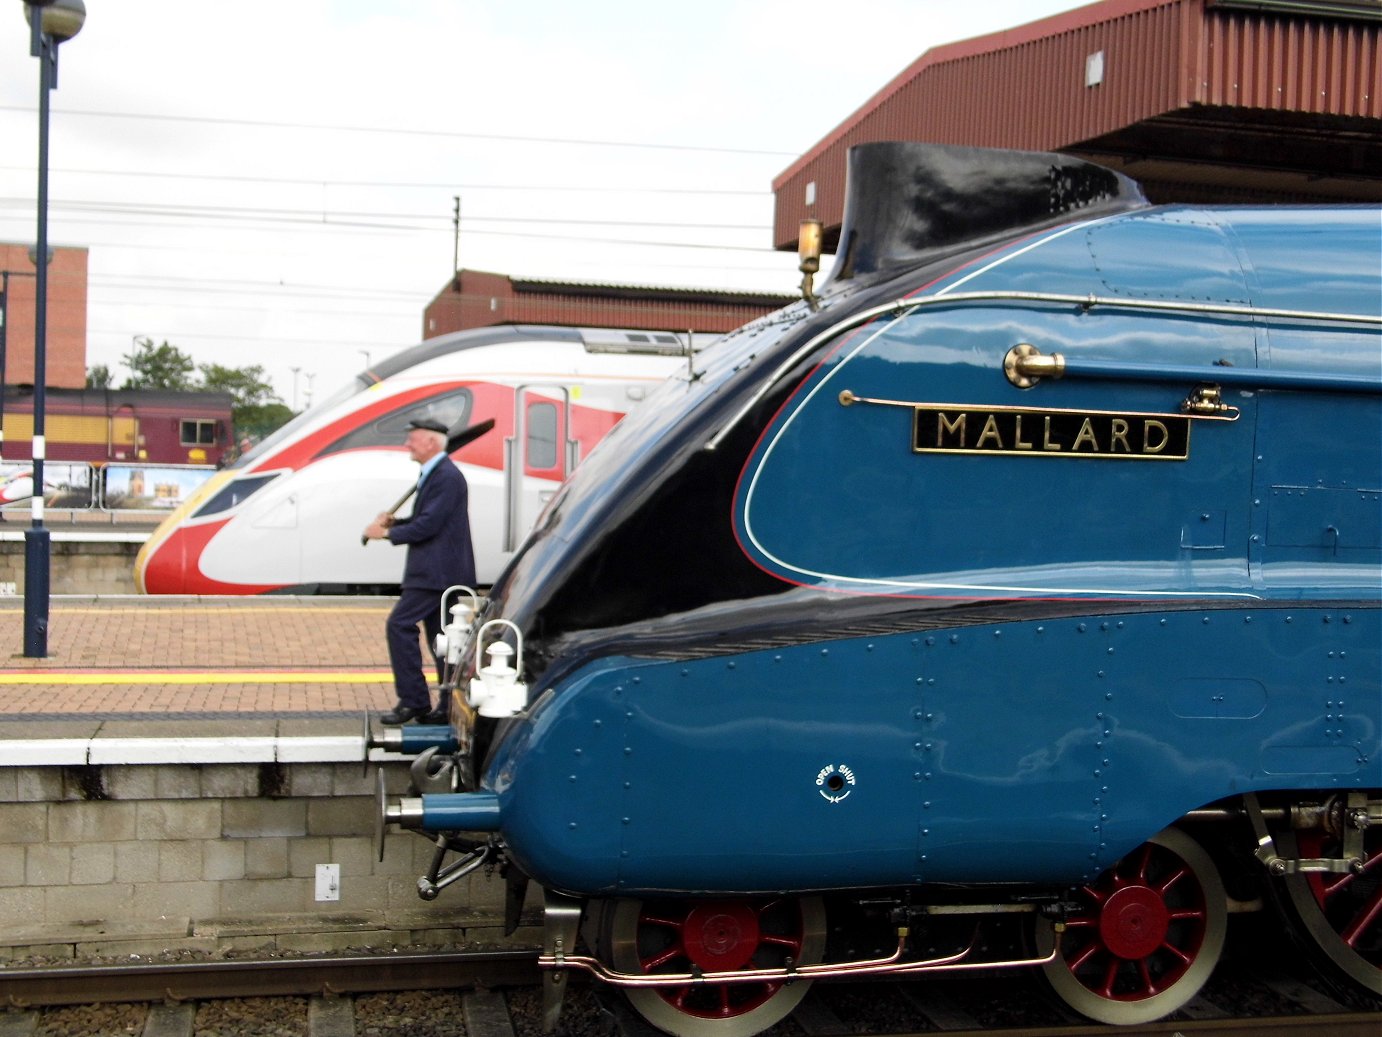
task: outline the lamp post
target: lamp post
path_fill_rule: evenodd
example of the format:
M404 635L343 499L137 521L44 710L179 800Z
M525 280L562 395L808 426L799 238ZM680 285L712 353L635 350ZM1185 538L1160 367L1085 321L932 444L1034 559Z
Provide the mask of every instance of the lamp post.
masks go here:
M44 495L46 342L47 263L40 260L47 255L48 158L49 95L56 86L58 46L78 34L85 20L84 0L25 0L25 13L31 28L31 55L39 59L39 134L37 212L35 314L34 401L32 449L33 469L32 523L25 533L24 656L46 658L49 614L50 534L43 526Z

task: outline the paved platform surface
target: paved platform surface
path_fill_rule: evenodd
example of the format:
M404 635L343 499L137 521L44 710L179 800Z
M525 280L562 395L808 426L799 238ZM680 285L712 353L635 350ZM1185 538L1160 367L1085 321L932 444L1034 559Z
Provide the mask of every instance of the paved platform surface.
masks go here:
M22 598L0 598L0 721L100 720L293 719L360 717L366 710L386 711L394 701L383 626L393 598L54 596L50 603L47 658L24 657L24 611Z

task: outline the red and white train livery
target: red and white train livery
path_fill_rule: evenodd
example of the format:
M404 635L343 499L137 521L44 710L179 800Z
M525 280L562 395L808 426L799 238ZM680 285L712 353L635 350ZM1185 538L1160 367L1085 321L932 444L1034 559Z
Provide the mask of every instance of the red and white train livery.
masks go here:
M686 362L687 336L668 333L533 326L499 326L461 332L424 341L360 374L349 388L299 416L212 479L156 530L135 560L136 586L149 594L385 591L400 583L404 553L379 544L362 544L361 529L404 494L417 473L402 445L408 422L421 417L437 419L454 429L494 420L494 429L457 449L452 456L469 480L469 508L479 583L493 582L544 504L568 473L653 386Z

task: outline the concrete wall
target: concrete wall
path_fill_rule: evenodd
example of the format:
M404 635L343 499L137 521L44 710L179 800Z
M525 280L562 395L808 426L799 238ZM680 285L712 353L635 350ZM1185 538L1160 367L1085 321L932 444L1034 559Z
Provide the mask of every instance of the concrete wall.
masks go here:
M74 594L132 594L136 592L133 576L134 561L142 543L67 541L54 539L50 545L50 593L55 595ZM24 594L25 545L22 540L2 540L0 544L0 593ZM17 532L25 528L26 523L17 522L12 515L6 518L5 528Z
M373 846L375 773L357 763L31 767L0 767L0 961L38 955L84 959L99 955L150 955L170 951L310 951L475 941L502 943L504 882L481 872L460 880L429 905L416 895L416 880L430 864L434 844L413 832L390 832L381 863ZM317 865L340 865L339 901L316 900ZM389 763L384 769L391 794L406 793L407 766ZM533 930L519 930L514 945L535 946L540 940Z

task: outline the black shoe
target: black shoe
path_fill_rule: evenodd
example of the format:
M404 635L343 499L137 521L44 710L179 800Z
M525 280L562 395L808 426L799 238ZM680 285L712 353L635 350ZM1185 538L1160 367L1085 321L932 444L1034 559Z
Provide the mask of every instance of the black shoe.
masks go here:
M409 707L401 703L396 703L393 711L380 715L379 720L382 725L391 726L400 726L424 716L429 713L429 707Z
M441 709L433 711L418 719L418 723L424 725L440 725L444 726L449 725L450 721L449 714Z

